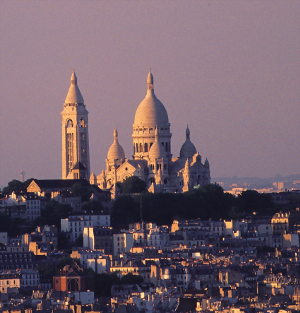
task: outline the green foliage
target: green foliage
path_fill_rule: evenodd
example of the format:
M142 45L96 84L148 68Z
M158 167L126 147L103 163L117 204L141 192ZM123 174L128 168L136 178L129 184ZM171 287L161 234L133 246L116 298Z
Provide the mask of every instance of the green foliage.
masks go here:
M111 295L111 288L113 284L117 284L120 283L120 280L116 273L112 273L108 274L104 273L103 274L99 274L95 275L95 293L97 296L110 297Z
M60 270L64 268L64 266L68 265L72 265L75 262L73 258L69 257L65 257L61 258L58 264L57 268L58 274Z
M140 221L139 198L127 195L122 195L118 197L117 198L114 203L111 216L111 223L114 228L118 229L127 228L129 223L133 222L137 222Z
M9 182L7 186L3 188L3 194L7 194L8 195L12 193L13 192L17 193L26 192L28 186L34 178L30 178L23 183L20 181L15 179Z
M37 268L41 277L44 278L51 278L54 276L58 276L65 265L71 265L75 262L74 261L72 258L68 257L64 257L60 259L57 265L58 266L52 267L54 266L50 267L47 263L40 263Z
M121 280L116 273L112 273L108 274L104 273L105 274L96 274L95 277L95 293L97 296L110 297L111 295L111 289L112 285L117 284L138 284L143 282L145 280L139 275L133 275L132 273L128 273L127 275L122 276Z
M81 233L75 241L76 248L77 247L83 247L83 236Z
M243 192L238 196L237 200L237 204L241 212L250 213L254 212L258 212L260 213L267 209L268 208L273 207L270 194L261 194L254 190L247 190Z
M276 211L271 201L271 196L264 194L260 194L255 191L251 191L244 192L237 198L228 193L224 193L223 188L216 184L209 184L185 193L159 193L155 194L149 193L144 193L134 196L124 195L117 198L113 206L111 218L112 226L118 229L127 228L129 223L136 222L143 220L147 222L154 222L160 225L166 224L170 225L174 218L181 219L189 219L200 218L203 220L214 219L212 220L225 219L236 219L241 217L244 212L249 213L255 211L259 214L269 214L273 215Z
M12 224L12 220L8 215L1 213L0 214L0 231L3 232L8 232L10 229Z
M80 195L82 202L88 201L90 198L92 194L92 189L91 187L86 185L81 182L78 182L73 185L70 190L73 194L79 197Z
M102 206L101 202L97 201L98 200L91 199L83 204L82 209L83 211L87 211L89 213L93 212L95 213L99 213L104 210L103 206Z
M52 199L46 206L44 210L41 217L37 218L34 222L33 226L55 225L58 229L60 232L61 226L61 219L66 218L72 213L72 207L68 204L62 204Z
M139 284L144 282L144 281L143 277L139 275L135 275L131 273L127 273L129 274L122 276L121 280L120 281L121 284Z
M140 193L145 192L147 189L147 185L145 181L135 176L130 176L132 177L129 177L120 184L116 185L120 188L121 193L125 194L129 194Z
M23 190L23 183L21 181L17 180L14 179L8 183L8 186L3 188L3 193L6 194L11 194L13 192L17 193L21 193Z
M67 234L63 233L58 233L58 242L57 246L58 250L72 249L72 246L70 242L67 237Z

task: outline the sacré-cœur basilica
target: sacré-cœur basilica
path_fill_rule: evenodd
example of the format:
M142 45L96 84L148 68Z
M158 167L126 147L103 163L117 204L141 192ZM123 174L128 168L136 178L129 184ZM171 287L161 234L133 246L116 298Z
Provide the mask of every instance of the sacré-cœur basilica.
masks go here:
M195 187L210 183L210 167L207 158L203 164L201 158L190 138L189 128L186 129L186 139L180 150L179 157L173 159L171 151L171 138L170 125L167 112L164 106L154 93L154 77L150 71L147 78L147 92L145 97L137 108L134 119L132 136L134 153L132 159L126 159L123 148L119 142L117 128L113 132L113 142L108 151L106 161L106 166L99 175L90 174L89 144L88 129L88 113L78 86L74 70L71 77L71 84L64 105L62 113L62 179L80 179L84 178L100 188L109 190L113 193L117 193L115 183L123 181L129 177L136 176L147 182L148 190L152 192L185 192Z

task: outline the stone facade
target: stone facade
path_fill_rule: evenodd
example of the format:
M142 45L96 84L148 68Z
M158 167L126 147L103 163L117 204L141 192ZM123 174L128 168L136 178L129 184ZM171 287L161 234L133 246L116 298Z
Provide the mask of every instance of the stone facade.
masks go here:
M167 112L164 106L154 93L154 81L152 73L150 71L147 78L147 93L145 99L141 102L136 111L133 126L133 159L126 159L124 151L118 140L118 133L116 129L114 131L114 141L108 152L106 162L106 168L97 176L93 173L90 178L90 183L97 185L102 189L113 189L116 182L121 182L132 176L136 176L147 182L148 190L152 192L185 192L195 187L210 183L210 167L207 158L203 164L200 156L190 139L190 131L188 126L186 130L186 140L182 146L180 152L179 157L173 159L171 151L171 138L170 125Z
M77 84L77 78L74 70L71 77L71 83L64 105L61 115L62 115L62 179L89 179L90 173L89 144L88 129L88 112L85 107L83 98Z

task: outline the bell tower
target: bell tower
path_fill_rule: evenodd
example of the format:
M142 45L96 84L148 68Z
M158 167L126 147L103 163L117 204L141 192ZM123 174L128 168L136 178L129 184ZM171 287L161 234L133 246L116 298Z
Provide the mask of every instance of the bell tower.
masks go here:
M71 78L71 84L61 113L62 117L62 179L71 179L84 178L89 180L90 172L89 143L88 130L88 112L86 109L82 95L77 84L77 78L74 69ZM80 178L75 172L75 164L78 168L78 163L81 164L81 173Z

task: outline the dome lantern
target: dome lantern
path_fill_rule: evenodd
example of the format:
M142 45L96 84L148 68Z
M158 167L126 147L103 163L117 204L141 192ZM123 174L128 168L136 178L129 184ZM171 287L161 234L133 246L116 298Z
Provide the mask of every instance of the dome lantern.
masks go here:
M192 157L197 153L197 151L193 143L191 142L190 137L190 131L187 125L186 134L186 140L182 146L180 152L180 158L184 158L184 159Z
M125 154L123 149L121 145L119 144L118 139L118 133L116 128L115 127L114 134L114 141L113 143L108 150L107 159L111 161L114 160L125 160Z

